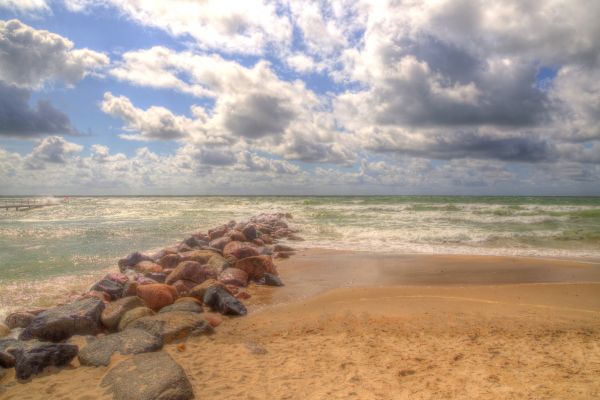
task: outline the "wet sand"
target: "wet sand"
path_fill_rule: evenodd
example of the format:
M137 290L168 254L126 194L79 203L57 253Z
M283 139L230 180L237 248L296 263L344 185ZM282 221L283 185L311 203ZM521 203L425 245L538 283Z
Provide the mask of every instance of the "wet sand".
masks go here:
M282 288L251 287L250 312L247 317L226 319L213 336L188 339L184 352L169 344L166 349L186 371L198 399L349 399L380 399L479 398L488 399L539 398L592 399L600 396L600 264L571 261L496 257L386 255L317 250L302 252L291 259L278 262L286 286ZM29 399L85 399L106 398L98 384L109 368L80 368L49 371L25 384L15 382L11 370L1 382L0 398Z

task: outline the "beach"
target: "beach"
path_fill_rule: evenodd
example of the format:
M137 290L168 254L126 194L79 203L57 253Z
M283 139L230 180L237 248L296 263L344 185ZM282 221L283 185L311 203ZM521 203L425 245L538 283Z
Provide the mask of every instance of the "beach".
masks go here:
M197 398L300 399L343 398L371 399L436 398L565 398L592 399L600 394L600 263L589 260L559 260L514 257L380 254L365 252L308 249L301 251L290 259L277 262L285 287L249 286L249 316L225 319L213 335L188 338L183 349L172 343L164 348L186 372ZM127 356L115 355L109 367L84 367L60 369L51 368L28 383L17 383L9 370L2 382L1 398L28 399L49 398L78 399L111 398L98 384L114 364Z

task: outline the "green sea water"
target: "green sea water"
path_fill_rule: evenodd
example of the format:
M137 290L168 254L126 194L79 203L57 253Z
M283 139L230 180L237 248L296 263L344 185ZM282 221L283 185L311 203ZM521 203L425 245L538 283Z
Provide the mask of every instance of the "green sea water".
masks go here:
M95 276L115 267L117 258L134 250L151 251L177 242L193 231L204 230L233 219L239 221L259 213L281 211L292 213L291 225L299 230L306 241L301 246L359 250L380 252L476 254L584 258L600 259L600 198L584 197L503 197L425 196L323 197L74 197L51 206L27 211L0 211L0 287L27 293L27 299L31 300L41 288L51 292L56 286ZM19 296L0 297L4 304Z

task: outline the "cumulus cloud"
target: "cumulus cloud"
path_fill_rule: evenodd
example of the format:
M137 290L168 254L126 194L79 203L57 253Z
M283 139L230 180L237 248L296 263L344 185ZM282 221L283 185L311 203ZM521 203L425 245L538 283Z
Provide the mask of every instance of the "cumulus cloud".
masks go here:
M61 81L67 84L73 84L92 72L108 64L110 59L105 55L88 49L74 49L74 44L69 40L59 35L43 30L37 30L17 20L0 21L0 67L0 81L26 88L38 88L48 81Z
M8 85L0 82L0 137L5 136L19 138L27 138L47 134L78 134L71 124L69 118L65 114L53 107L51 103L47 101L39 101L34 108L29 105L30 95L29 91L12 85Z
M50 10L48 5L45 0L0 0L0 9L7 9L25 14L33 14L41 12L46 12Z
M83 148L81 145L66 141L63 137L57 136L49 136L42 139L36 144L31 153L27 156L26 161L27 167L30 169L43 169L46 163L61 164L65 164L69 156L81 152Z

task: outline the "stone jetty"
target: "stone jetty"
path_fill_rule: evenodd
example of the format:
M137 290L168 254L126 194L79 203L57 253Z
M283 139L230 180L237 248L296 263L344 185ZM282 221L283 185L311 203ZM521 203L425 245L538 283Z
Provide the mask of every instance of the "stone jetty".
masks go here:
M195 232L176 245L164 248L155 254L133 252L118 261L118 270L104 276L75 300L44 310L29 310L12 313L0 326L0 378L8 368L15 368L15 377L24 384L50 366L59 367L72 366L76 357L82 366L108 366L114 353L130 356L108 371L100 385L117 399L193 399L194 395L184 370L166 353L161 350L165 344L184 341L191 336L214 334L216 326L223 321L216 313L231 317L246 315L248 311L243 301L251 296L246 289L248 285L282 286L274 260L294 255L294 248L277 242L283 240L303 240L288 225L289 213L259 214L244 222L231 221L203 232Z

